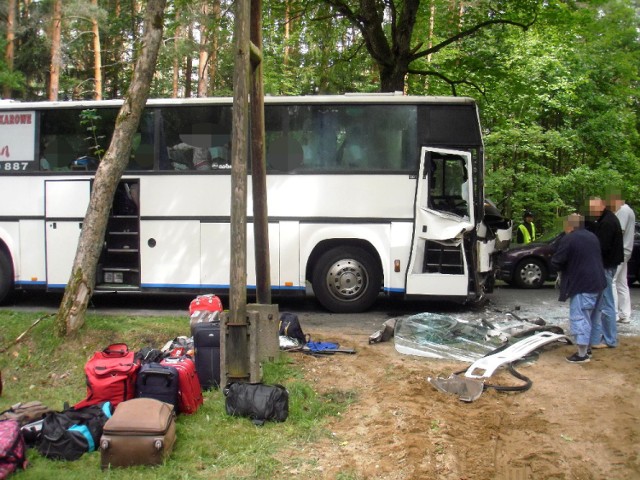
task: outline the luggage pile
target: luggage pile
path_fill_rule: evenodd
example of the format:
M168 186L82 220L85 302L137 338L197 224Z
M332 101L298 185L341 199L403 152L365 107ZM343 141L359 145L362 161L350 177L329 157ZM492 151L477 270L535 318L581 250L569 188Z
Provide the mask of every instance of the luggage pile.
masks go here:
M177 337L160 348L148 346L134 353L125 342L112 344L94 353L84 366L86 381L86 397L71 407L66 403L61 411L55 411L37 401L17 404L0 413L0 479L27 465L26 448L36 448L42 456L55 460L77 460L85 453L100 451L102 468L160 464L170 455L176 440L176 416L196 414L204 400L202 391L220 387L220 315L223 309L220 299L214 295L203 295L195 298L189 306L191 337ZM224 388L226 410L229 415L249 417L257 426L267 420L285 421L288 415L288 391L282 386L257 385L233 383Z

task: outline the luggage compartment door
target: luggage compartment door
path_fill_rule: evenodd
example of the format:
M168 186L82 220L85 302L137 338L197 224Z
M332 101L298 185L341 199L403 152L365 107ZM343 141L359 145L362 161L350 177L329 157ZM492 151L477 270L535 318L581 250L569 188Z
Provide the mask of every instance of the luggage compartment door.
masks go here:
M79 238L90 197L90 180L46 180L45 185L45 228L47 287L56 289L65 287L69 280Z
M141 261L141 286L145 288L182 289L189 288L200 289L201 281L201 239L201 225L199 220L147 220L141 219L140 241Z

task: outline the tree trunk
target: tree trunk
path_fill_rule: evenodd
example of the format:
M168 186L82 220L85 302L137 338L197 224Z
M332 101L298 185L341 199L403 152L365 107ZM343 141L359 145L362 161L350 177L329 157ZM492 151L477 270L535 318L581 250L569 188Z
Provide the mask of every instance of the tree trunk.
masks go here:
M180 13L178 10L175 15L176 15L176 20L175 18L177 24L174 37L174 48L173 71L172 98L178 98L179 92L179 81L180 67L181 57L179 45L180 43L180 37L182 30L179 23L180 17Z
M6 37L7 45L5 55L6 66L9 72L13 72L15 49L15 32L16 10L17 7L16 0L9 0L7 7L7 27L6 25L7 32ZM12 89L8 84L3 87L3 98L8 99L12 97Z
M221 7L220 0L214 0L212 8L213 20L214 29L210 32L209 59L208 65L209 71L209 78L208 93L211 97L215 91L215 79L217 72L218 54L217 56L218 48L218 40L219 36L218 34L221 16Z
M185 83L185 98L190 98L192 91L192 77L193 59L191 55L192 54L188 54L186 60ZM190 23L187 27L187 38L190 46L193 42L193 27Z
M199 26L200 37L199 42L198 82L197 91L197 97L207 97L208 77L208 70L207 66L209 61L209 53L208 48L210 31L208 27L209 19L209 5L205 2L201 8L201 16Z
M380 73L380 88L381 92L394 92L398 91L400 92L404 91L405 85L405 78L408 72L408 63L398 61L392 65L379 65Z
M285 0L285 8L284 29L285 27L284 36L284 42L283 63L285 67L289 64L290 47L290 24L291 20L290 13L290 0Z
M62 64L61 55L61 40L62 18L62 0L54 0L53 7L53 11L51 43L51 54L50 77L48 97L49 101L58 101L60 73Z
M84 323L86 308L92 294L95 283L95 272L102 246L110 208L117 185L126 167L130 155L133 137L137 129L150 89L162 36L163 17L166 0L150 0L147 5L144 23L144 32L141 43L140 55L136 62L133 78L123 105L116 120L116 125L110 145L96 172L89 204L85 217L69 282L66 288L55 322L56 333L61 336L69 335L77 331Z
M101 50L99 27L96 17L91 19L92 25L94 54L94 100L102 100L102 73ZM98 0L92 0L93 5L97 10L98 4Z

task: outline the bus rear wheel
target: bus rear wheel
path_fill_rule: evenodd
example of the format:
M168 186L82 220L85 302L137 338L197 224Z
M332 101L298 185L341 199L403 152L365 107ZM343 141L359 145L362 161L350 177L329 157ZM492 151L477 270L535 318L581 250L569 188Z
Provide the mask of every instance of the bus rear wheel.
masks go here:
M8 300L13 289L13 271L11 259L1 248L0 250L0 304L4 303Z
M363 249L356 247L342 247L329 250L320 256L316 264L312 278L312 284L315 296L322 305L330 311L337 313L353 313L365 311L374 303L380 291L382 279L382 272L379 264L370 253Z

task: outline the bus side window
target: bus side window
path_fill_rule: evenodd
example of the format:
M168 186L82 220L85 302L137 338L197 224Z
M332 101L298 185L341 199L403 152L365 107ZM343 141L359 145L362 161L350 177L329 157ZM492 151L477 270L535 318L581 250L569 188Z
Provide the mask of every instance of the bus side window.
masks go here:
M152 170L154 166L154 132L155 128L154 117L154 113L149 111L144 111L138 130L134 137L132 147L131 156L126 170Z
M293 138L282 135L277 137L269 142L266 153L267 165L272 169L281 172L286 172L294 170L300 167L303 162L303 149L299 142Z

